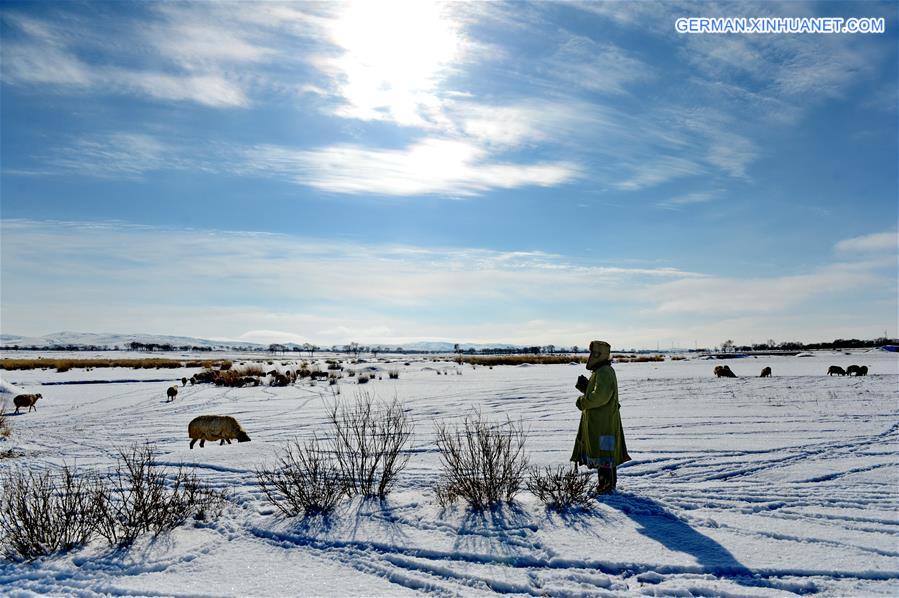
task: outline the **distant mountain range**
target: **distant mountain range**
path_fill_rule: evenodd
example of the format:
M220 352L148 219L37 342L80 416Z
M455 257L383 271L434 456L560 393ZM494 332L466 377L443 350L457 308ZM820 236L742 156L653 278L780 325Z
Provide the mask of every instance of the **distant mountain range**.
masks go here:
M180 336L144 334L87 333L64 331L37 337L27 337L5 334L0 336L0 346L67 346L65 345L125 347L132 342L137 342L145 344L169 344L175 346L226 347L251 347L262 348L268 345L263 345L256 343L233 341L218 341Z
M64 331L37 337L28 337L6 334L0 335L0 347L8 348L13 346L26 347L32 346L43 347L76 346L104 346L125 348L132 342L163 345L168 344L176 347L183 346L191 346L228 349L245 348L256 350L265 350L270 345L243 341L213 340L179 336L142 334L88 333ZM376 346L386 350L395 350L399 348L415 351L438 352L453 352L456 343L433 341L420 341L401 345L377 344L362 345L371 347ZM486 344L458 343L461 350L498 349L518 349L520 345L502 344ZM289 350L302 349L302 345L294 343L280 343ZM319 349L331 348L328 346Z

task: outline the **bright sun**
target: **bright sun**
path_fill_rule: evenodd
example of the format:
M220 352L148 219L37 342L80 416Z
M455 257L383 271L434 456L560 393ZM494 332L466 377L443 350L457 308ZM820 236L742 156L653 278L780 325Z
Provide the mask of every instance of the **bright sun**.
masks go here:
M348 104L344 115L367 119L389 119L404 124L421 126L439 111L439 99L435 94L448 69L460 57L461 37L458 24L449 16L446 3L401 0L392 2L354 2L345 6L331 27L331 38L345 53L328 62L339 71L341 91Z

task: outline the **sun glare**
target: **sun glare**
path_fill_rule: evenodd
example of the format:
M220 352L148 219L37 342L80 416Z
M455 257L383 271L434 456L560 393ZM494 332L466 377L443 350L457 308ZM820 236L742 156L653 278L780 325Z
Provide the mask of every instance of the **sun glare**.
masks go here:
M403 124L420 126L433 119L440 102L436 92L442 80L460 53L461 39L458 25L448 14L446 5L438 2L397 1L393 2L356 2L346 5L332 26L332 40L345 52L330 63L338 70L341 80L341 92L347 101L344 115L367 119L390 119Z

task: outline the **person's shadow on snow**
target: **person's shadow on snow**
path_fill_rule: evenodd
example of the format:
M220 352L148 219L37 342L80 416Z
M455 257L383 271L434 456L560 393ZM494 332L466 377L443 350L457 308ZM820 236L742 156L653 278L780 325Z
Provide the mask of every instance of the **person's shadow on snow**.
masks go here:
M753 578L753 572L737 560L731 552L714 540L702 534L672 513L662 504L652 499L623 492L598 497L603 504L620 511L638 524L637 532L658 542L670 550L690 554L705 571L719 577L736 578Z
M734 555L718 542L702 534L671 512L661 503L652 499L624 492L598 497L600 502L623 513L639 525L637 532L658 542L670 550L690 554L697 560L699 572L710 574L746 587L775 589L796 594L810 594L818 592L819 588L811 580L800 583L779 580L771 576L765 577L754 572L738 561Z

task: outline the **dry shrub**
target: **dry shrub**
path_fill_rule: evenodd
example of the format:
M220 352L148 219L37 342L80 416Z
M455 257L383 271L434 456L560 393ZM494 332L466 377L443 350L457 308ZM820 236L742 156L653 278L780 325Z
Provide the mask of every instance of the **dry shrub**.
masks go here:
M644 355L638 356L616 356L613 360L619 363L636 363L657 362L661 362L665 360L664 355Z
M593 505L592 498L595 493L595 488L592 475L583 475L569 467L560 466L556 468L547 467L543 469L534 468L530 470L527 482L527 489L549 508L554 510L561 511L574 507L588 508Z
M505 422L489 422L477 411L468 415L460 425L450 428L443 423L437 426L437 443L443 468L441 479L436 488L438 502L444 507L460 498L476 509L490 508L502 502L511 503L522 486L528 461L524 450L527 434L520 422L516 423L507 418Z
M205 520L218 515L222 510L224 502L223 496L197 480L195 476L184 471L180 466L169 476L158 463L155 451L149 444L132 446L128 450L120 452L118 463L109 479L98 485L97 499L98 509L96 532L111 544L128 545L143 533L151 533L155 536L173 529L190 518Z
M582 363L586 363L587 357L562 354L545 355L525 354L519 354L517 355L494 355L472 356L463 356L461 363L466 363L478 365L510 365L533 364L566 364L573 361Z
M95 358L73 359L46 359L6 358L0 360L0 369L10 370L53 369L65 368L69 369L76 368L117 367L137 369L152 369L194 367L211 367L221 364L223 360L188 360L184 361L164 358L129 358L115 359Z
M357 379L359 385L360 384L364 384L368 383L370 379L369 375L365 374L360 374Z
M212 367L218 362L211 360L189 360L183 363L184 367L193 368L203 367L204 368Z
M96 483L93 478L77 476L75 471L64 465L61 471L54 473L47 471L40 473L19 469L8 472L2 480L2 495L0 499L0 529L4 551L7 557L14 560L32 560L41 556L69 550L87 543L93 534L98 509Z
M261 377L265 376L265 370L261 365L257 364L250 364L241 367L239 371L241 372L243 376L252 376Z
M220 363L219 369L223 371L230 370L233 366L233 362L229 360L225 360Z
M258 469L256 473L261 489L272 504L286 516L291 517L301 515L326 514L332 511L345 493L343 482L339 467L334 458L328 451L322 449L317 438L313 438L302 444L297 438L288 443L286 449L277 456L277 467L270 469Z
M389 379L398 379L399 377L399 370L388 370L388 373Z
M9 425L8 418L4 406L0 405L0 437L8 438L11 434L11 429Z
M403 404L395 399L390 403L376 402L371 394L364 392L357 394L354 405L340 407L335 403L330 410L329 419L334 428L335 437L331 446L349 494L354 495L385 497L395 484L397 476L406 466L410 455L404 450L412 435L414 426Z

